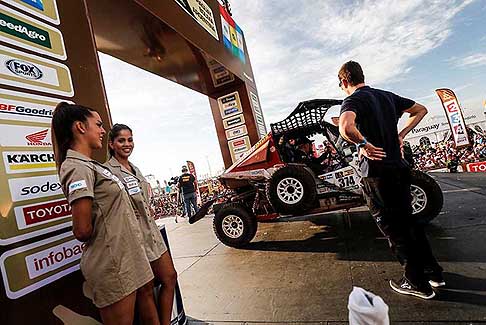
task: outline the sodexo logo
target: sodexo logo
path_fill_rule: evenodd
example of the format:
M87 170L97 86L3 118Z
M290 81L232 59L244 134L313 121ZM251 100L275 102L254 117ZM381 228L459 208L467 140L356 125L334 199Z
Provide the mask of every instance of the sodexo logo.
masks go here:
M6 67L13 73L16 75L26 79L37 80L42 78L43 74L41 70L36 66L30 63L20 60L16 59L12 59L5 62Z
M8 179L12 200L14 202L52 196L62 194L62 188L57 175L46 175L48 176L43 176L24 178Z

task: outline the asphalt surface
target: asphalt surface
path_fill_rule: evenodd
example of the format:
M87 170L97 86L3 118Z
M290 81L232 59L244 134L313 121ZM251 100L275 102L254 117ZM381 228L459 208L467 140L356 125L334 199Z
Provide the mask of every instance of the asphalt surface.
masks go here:
M434 173L433 177L438 181L444 193L444 206L442 212L427 228L430 240L437 257L445 271L446 287L438 291L437 297L430 301L399 295L389 289L387 280L400 278L402 270L390 252L386 241L376 227L366 209L357 209L349 213L349 223L344 212L279 220L271 223L260 223L256 239L245 249L229 248L220 243L212 232L212 218L205 218L193 226L185 222L176 224L172 217L161 221L166 224L175 265L178 272L186 313L190 318L189 324L289 324L346 324L348 317L348 296L354 286L359 286L380 296L389 306L391 324L478 324L486 321L486 174L452 174Z

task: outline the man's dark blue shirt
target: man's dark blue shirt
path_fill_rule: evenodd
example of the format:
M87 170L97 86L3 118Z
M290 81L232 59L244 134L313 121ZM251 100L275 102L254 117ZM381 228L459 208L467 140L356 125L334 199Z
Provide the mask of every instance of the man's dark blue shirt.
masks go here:
M364 156L360 162L360 169L363 177L379 177L384 167L403 167L407 166L406 160L402 159L398 137L397 124L399 119L405 110L411 108L415 103L413 100L399 96L390 92L365 86L359 88L344 100L341 107L341 114L348 111L353 111L356 115L356 126L366 140L375 146L383 148L386 153L386 157L380 161L369 160Z

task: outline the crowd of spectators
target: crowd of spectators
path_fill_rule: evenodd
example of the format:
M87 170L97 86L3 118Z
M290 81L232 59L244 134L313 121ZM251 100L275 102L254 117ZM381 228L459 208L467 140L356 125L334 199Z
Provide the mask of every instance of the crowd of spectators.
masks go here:
M175 186L172 179L169 186L166 181L165 188L162 188L161 193L154 194L151 200L151 206L155 214L156 219L170 216L181 215L183 214L182 202L178 202L178 191L177 186ZM217 178L210 178L197 181L202 204L212 199L220 196L224 194L226 190Z
M454 167L460 166L468 163L482 161L486 160L486 135L475 132L473 132L469 135L472 142L471 146L464 147L457 149L452 139L446 140L428 145L415 146L412 148L415 168L425 171L443 168L454 169Z

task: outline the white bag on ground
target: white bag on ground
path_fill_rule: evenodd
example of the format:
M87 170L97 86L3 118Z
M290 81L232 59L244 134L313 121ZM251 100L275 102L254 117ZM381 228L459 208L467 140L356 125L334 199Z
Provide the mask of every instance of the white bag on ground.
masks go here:
M348 308L349 310L349 325L389 325L388 306L381 297L378 296L359 287L353 287L353 289L349 296Z

